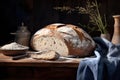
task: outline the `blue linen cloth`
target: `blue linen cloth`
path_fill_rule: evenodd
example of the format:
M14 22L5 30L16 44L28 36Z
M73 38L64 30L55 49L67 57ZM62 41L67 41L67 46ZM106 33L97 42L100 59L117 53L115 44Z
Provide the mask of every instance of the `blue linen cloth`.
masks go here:
M113 44L109 41L103 38L97 37L95 38L94 39L95 43L96 41L96 48L94 52L95 55L93 57L89 57L84 59L81 61L80 61L77 72L76 80L120 80L120 44L116 45Z

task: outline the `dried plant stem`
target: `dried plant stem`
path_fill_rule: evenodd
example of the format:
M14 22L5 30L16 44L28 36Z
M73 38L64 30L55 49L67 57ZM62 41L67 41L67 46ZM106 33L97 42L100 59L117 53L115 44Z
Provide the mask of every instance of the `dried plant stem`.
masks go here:
M87 0L87 2L85 6L86 7L78 7L80 6L72 8L70 6L56 7L57 10L65 11L69 11L67 12L70 13L73 11L78 11L78 13L83 14L88 14L90 19L90 21L92 24L97 26L97 30L101 32L102 33L107 33L107 28L106 30L107 26L107 23L105 14L103 17L100 13L99 8L97 1L98 0L93 1L95 2L89 2L91 1Z

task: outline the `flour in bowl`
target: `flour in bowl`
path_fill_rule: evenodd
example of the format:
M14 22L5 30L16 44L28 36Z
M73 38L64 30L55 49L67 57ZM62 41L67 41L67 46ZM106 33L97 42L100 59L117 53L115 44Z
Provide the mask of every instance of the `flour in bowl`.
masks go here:
M24 46L15 42L11 42L13 43L7 44L2 46L1 49L8 50L21 50L28 49L28 47L26 46Z

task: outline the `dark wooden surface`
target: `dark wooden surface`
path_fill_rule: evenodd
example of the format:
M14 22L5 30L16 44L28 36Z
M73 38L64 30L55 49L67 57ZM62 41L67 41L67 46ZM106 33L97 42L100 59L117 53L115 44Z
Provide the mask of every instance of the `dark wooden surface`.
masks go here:
M77 70L80 60L79 58L62 58L55 61L38 60L37 60L30 58L26 58L18 60L12 60L12 57L5 56L2 54L0 54L0 80L76 80L76 76Z

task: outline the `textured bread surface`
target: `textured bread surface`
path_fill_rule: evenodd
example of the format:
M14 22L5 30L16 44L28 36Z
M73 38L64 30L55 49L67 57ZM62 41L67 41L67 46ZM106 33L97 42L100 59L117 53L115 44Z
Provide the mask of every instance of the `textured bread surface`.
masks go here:
M62 24L54 23L56 24L51 24L37 31L33 36L31 40L31 44L33 49L37 51L43 51L52 50L58 53L62 56L74 55L81 56L86 56L90 55L92 51L93 51L95 47L95 43L89 34L88 34L82 29L81 28L74 25L68 24Z

